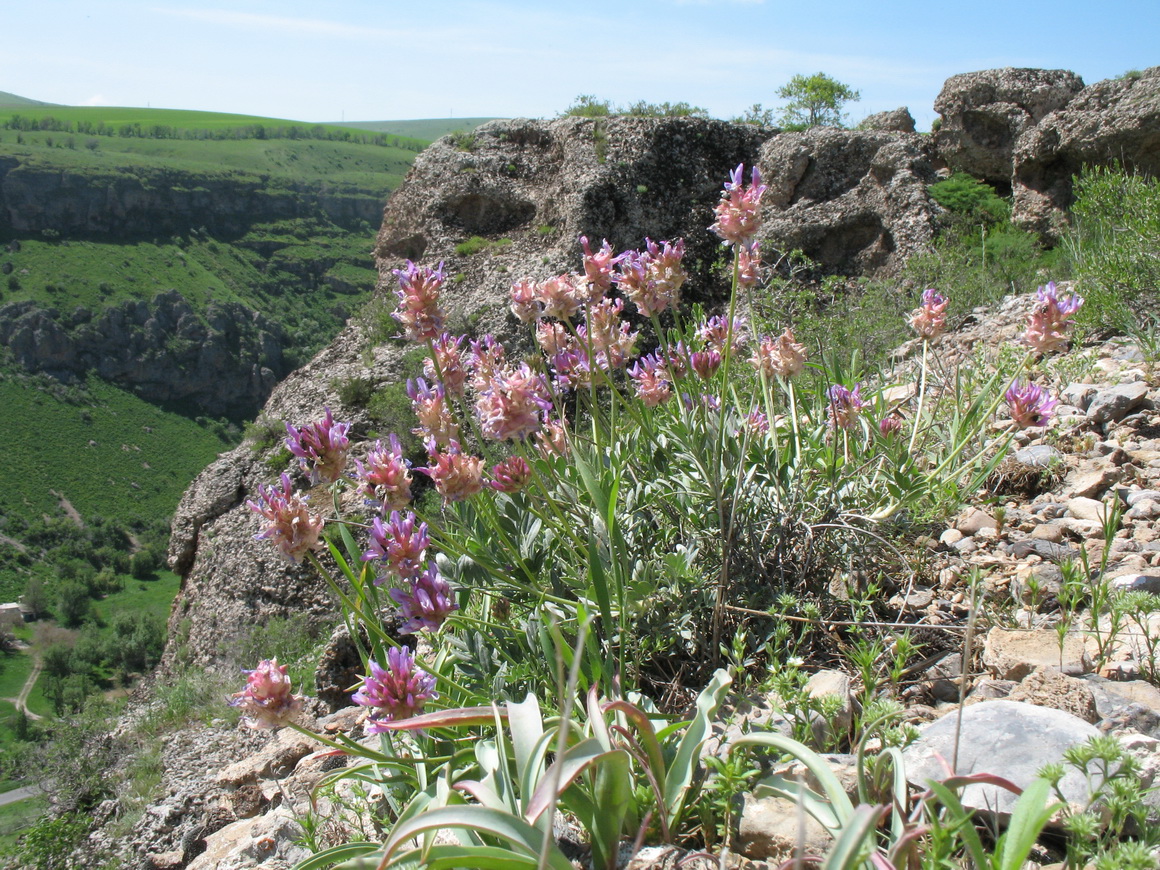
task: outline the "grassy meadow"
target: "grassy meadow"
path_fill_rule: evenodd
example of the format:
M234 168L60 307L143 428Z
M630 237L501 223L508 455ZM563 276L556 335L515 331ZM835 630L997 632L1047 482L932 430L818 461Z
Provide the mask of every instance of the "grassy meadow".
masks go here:
M498 119L487 117L426 119L355 122L343 122L340 126L373 132L378 132L430 141L455 132L469 132L484 123Z

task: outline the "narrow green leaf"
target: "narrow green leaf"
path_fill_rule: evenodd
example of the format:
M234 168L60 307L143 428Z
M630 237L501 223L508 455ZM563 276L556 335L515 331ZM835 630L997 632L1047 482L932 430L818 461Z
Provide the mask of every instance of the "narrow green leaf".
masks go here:
M1021 870L1044 827L1060 804L1047 805L1051 787L1047 780L1040 778L1030 784L1023 792L1013 809L1007 831L1001 839L999 870Z
M508 813L480 806L461 806L457 807L441 807L422 814L405 823L396 825L385 845L385 854L389 859L399 847L417 835L430 831L453 829L459 829L500 838L532 856L539 856L543 843L542 832L523 820ZM554 870L573 870L571 863L559 850L551 840L548 846L548 866Z
M824 759L804 745L797 741L777 733L768 732L764 733L746 735L732 742L729 751L741 746L754 745L771 747L787 753L807 767L815 779L821 786L841 825L853 814L853 805L841 784Z
M543 734L543 719L537 698L529 692L523 702L507 702L508 721L512 737L513 750L516 764L517 778L524 779L536 745Z
M658 788L663 797L667 773L662 749L649 716L639 707L619 699L604 706L605 712L621 712L634 727L640 743L644 750Z
M667 772L664 785L665 808L671 824L676 825L682 814L687 793L700 761L700 752L710 733L712 720L733 680L725 669L718 669L709 683L700 694L696 702L694 716L680 742L675 756Z
M826 870L852 870L862 863L868 851L874 848L876 831L878 821L889 809L885 806L864 804L857 807L838 835L831 849L827 854L825 864Z
M368 842L353 842L330 848L314 854L310 857L295 865L294 870L321 870L334 864L376 852L381 849L381 844Z
M625 832L626 821L633 800L633 783L630 757L625 750L615 750L594 761L596 772L593 797L597 812L588 825L591 837L592 863L594 870L615 870L618 862L620 836Z
M606 750L596 738L589 738L572 747L546 770L535 792L527 803L526 816L528 821L534 823L538 818L551 804L554 793L557 798L580 776L593 765L609 760L618 753L627 758L623 750Z
M958 829L960 838L973 863L976 870L986 870L991 867L980 838L974 826L972 814L964 808L954 790L943 783L928 781L927 786L953 817L953 823Z

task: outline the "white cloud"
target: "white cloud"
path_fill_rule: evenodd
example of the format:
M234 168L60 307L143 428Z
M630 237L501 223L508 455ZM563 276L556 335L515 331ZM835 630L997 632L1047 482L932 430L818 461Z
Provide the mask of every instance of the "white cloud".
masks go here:
M102 94L96 94L87 98L80 103L80 105L87 106L105 106L110 105L108 101Z

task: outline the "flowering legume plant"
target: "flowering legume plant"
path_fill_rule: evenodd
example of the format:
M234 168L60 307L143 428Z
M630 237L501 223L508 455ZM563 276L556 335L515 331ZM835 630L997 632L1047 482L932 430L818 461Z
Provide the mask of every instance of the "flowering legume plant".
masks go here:
M544 793L583 816L584 800L619 808L613 820L593 821L611 843L648 817L640 783L656 784L673 752L683 759L671 790L652 788L667 835L676 836L700 749L699 734L730 679L716 667L744 628L758 648L776 597L849 569L900 515L931 509L984 479L998 463L1015 428L1047 424L1054 402L1040 386L993 375L968 398L928 384L928 353L945 329L947 297L927 289L909 322L923 342L920 375L903 400L886 401L888 384L842 374L828 353L813 361L786 323L767 331L745 314L761 285L761 175L738 166L726 184L711 228L733 255L732 290L726 311L711 317L681 309L684 241L645 241L643 250L621 252L581 237L582 271L514 283L510 311L531 330L538 354L518 359L494 339L449 335L440 296L444 269L409 262L399 271L397 318L409 340L428 350L424 376L406 384L427 464L412 468L395 434L369 445L351 445L348 426L331 417L288 429L287 445L317 491L299 495L288 473L250 502L266 538L291 561L311 560L332 588L364 656L365 674L351 701L367 709L367 731L381 734L382 751L372 751L346 738L325 742L366 762L342 773L374 781L385 791L396 824L420 832L422 813L464 802L464 792L504 816L479 822L478 840L529 854L545 820L542 794L533 815L506 772L472 747L491 726L490 753L516 752L518 773L557 771ZM293 723L300 707L277 661L263 661L234 700L255 728ZM1026 364L1063 346L1080 298L1061 299L1052 283L1040 291L1026 335ZM693 725L665 727L657 707L681 708L707 683ZM560 717L528 731L523 694L543 699ZM423 475L442 503L425 516L413 506ZM997 442L985 440L1004 399L1012 418ZM330 487L335 514L323 517L309 499ZM527 765L532 751L551 755L568 768ZM571 721L577 697L588 697L586 721ZM807 371L821 387L798 389ZM680 750L663 743L685 735ZM515 750L502 739L509 725Z

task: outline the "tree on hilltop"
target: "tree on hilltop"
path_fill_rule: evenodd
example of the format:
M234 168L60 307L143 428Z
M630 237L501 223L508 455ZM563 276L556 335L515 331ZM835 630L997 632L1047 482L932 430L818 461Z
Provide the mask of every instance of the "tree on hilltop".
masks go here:
M821 72L809 76L798 74L776 92L778 97L789 101L781 111L780 122L783 127L793 130L801 130L816 126L842 126L843 115L842 110L846 103L859 101L859 92Z

